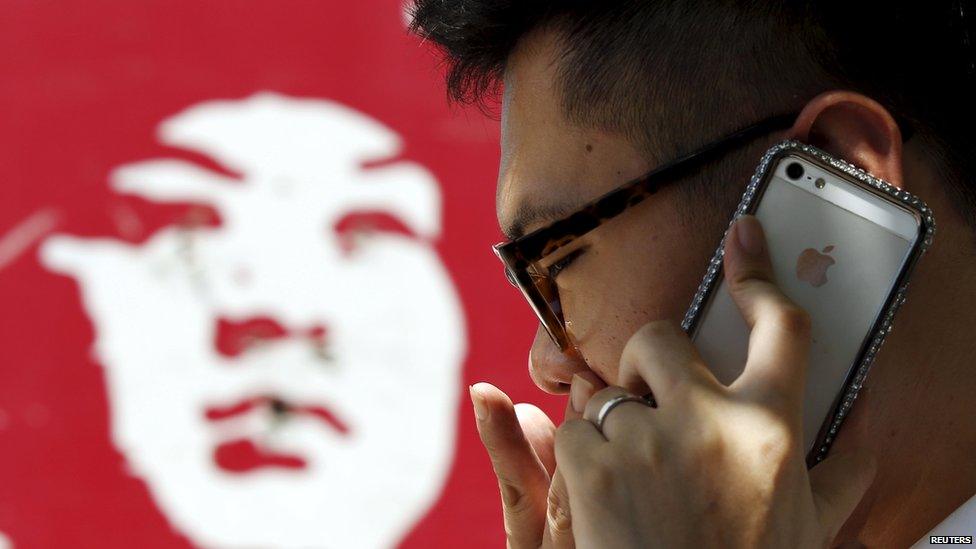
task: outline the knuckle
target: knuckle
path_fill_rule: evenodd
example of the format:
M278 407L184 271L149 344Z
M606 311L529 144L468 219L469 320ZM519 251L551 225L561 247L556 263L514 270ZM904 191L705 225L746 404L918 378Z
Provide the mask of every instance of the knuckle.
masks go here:
M494 437L484 432L480 432L480 436L482 444L492 461L494 462L501 452L500 451L500 444Z
M491 458L495 461L495 458L504 454L503 450L513 437L504 430L496 428L494 425L479 425L478 433L483 446Z
M768 488L770 492L774 491L779 487L792 485L795 481L795 477L797 470L796 463L803 463L793 458L793 453L790 448L779 445L773 445L777 449L773 452L776 456L770 456L766 461L769 474L769 483ZM800 467L800 469L805 469L805 467Z
M643 328L632 336L626 343L622 352L620 361L621 369L632 369L636 370L641 359L646 354L645 349L646 343L643 336Z
M506 449L505 445L500 443L489 441L485 441L484 446L488 454L489 460L496 475L499 479L512 484L516 484L514 477L516 476L513 470L513 461L512 457Z
M707 428L700 431L700 459L706 464L713 464L722 461L727 449L725 441L718 430L713 428Z
M554 446L558 453L558 449L566 444L570 435L571 430L575 428L572 421L566 421L557 428L554 435Z
M743 290L753 284L770 282L770 278L764 269L757 265L743 265L728 274L731 291Z
M638 360L646 355L655 342L663 338L673 337L681 330L675 323L667 319L660 319L649 322L640 327L631 337L628 341L623 352L624 356L631 359Z
M792 441L788 434L778 429L770 429L766 436L759 442L759 450L762 457L767 463L776 463L787 460L792 452Z
M659 441L653 436L644 436L637 439L635 444L631 445L640 460L645 463L653 470L657 470L662 464L663 458Z
M804 309L792 303L786 303L778 307L773 318L774 324L783 331L789 334L797 336L806 336L810 334L812 326L812 321L809 313Z
M660 319L648 323L643 326L641 330L645 336L644 340L672 336L680 332L680 328L673 322L667 319Z
M578 419L564 422L556 431L554 438L554 448L560 469L567 470L576 470L585 462L589 459L588 452L574 445L573 441L575 432L579 429L588 428L589 421L582 419Z
M499 488L505 513L507 518L519 518L531 511L530 501L526 496L525 492L512 482L499 478Z
M785 422L779 421L769 422L763 420L760 435L755 444L760 460L768 474L769 483L771 487L779 486L788 481L789 476L795 473L797 463L803 463L803 453L801 447L801 436Z
M583 428L589 422L584 419L571 419L563 422L555 431L555 444L567 444L578 431L576 430Z
M661 329L656 325L660 322L650 322L642 326L631 335L626 344L621 357L626 361L631 361L636 362L645 356L650 343L654 337L655 331Z
M602 389L593 395L587 403L584 410L584 417L591 421L595 421L599 414L600 409L609 401L616 397L626 393L625 390L617 386L610 386ZM570 425L567 429L575 428Z
M687 339L687 335L676 322L668 319L663 319L646 323L631 336L621 354L619 363L618 378L622 385L633 386L639 390L646 390L642 373L649 367L653 366L653 361L657 360L666 355L666 350L675 348L676 341Z
M595 401L602 402L622 394L625 390L620 387L615 385L611 385L597 391L591 399L591 401Z
M696 477L703 471L711 470L723 463L728 453L729 449L720 429L704 424L698 424L689 428L682 437L684 450L682 452L687 457L675 465L686 474Z
M564 503L563 495L550 493L548 500L547 511L547 522L550 532L555 536L559 536L569 534L572 529L572 521L571 514L568 507Z
M803 440L802 427L798 426L792 428L786 423L781 422L776 427L767 430L767 438L763 443L769 458L779 462L790 462L798 459L803 460Z
M603 461L598 461L590 466L581 476L581 482L584 492L594 494L603 493L604 491L611 490L615 483L614 475L614 471L610 468L604 465Z
M687 402L690 399L700 390L708 386L707 380L693 369L689 371L685 371L683 377L671 376L665 378L666 382L659 387L660 394L667 394L675 401Z

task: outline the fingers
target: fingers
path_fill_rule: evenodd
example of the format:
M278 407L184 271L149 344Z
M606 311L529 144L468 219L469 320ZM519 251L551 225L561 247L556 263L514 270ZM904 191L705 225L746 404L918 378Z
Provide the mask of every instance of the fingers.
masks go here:
M859 450L831 455L813 468L810 472L811 487L820 522L828 535L827 540L833 540L870 487L875 477L877 465L876 460L869 451Z
M564 421L567 421L582 418L587 403L594 394L607 386L602 379L593 372L588 370L574 374L571 385L570 396L568 400Z
M590 529L594 522L594 503L600 501L602 497L594 488L592 480L595 467L600 459L599 451L608 447L604 438L591 422L583 419L575 419L564 422L557 430L555 448L557 459L560 465L560 474L565 475L566 494L574 494L568 500L583 518L577 518L573 528L577 535ZM589 514L589 520L585 519Z
M542 462L533 449L520 424L513 403L504 393L487 383L477 383L470 388L480 437L488 453L498 480L502 498L504 518L509 547L513 549L538 548L541 543L546 522L547 500L550 478ZM523 412L523 417L527 418L534 412Z
M712 374L708 371L689 338L677 324L667 320L659 320L644 325L630 338L622 353L618 378L619 385L629 388L646 386L650 388L658 405L667 405L668 401L674 398L676 389L691 383L709 385L718 383Z
M517 420L531 448L547 472L551 477L555 470L554 437L556 428L553 422L544 412L534 405L526 403L519 403L514 406Z
M480 383L471 387L471 396L475 409L480 437L487 450L499 482L509 546L514 548L543 546L562 549L574 547L568 497L564 479L555 467L553 441L555 428L551 420L538 408L529 404L514 405L504 393L487 383ZM573 402L586 402L598 390L606 385L593 372L583 372L574 376L574 389L567 405L567 420L582 417L582 408L578 411L573 406Z
M810 324L809 315L785 296L775 283L766 240L760 223L752 216L741 216L732 227L726 240L724 267L729 292L750 328L749 355L744 373L732 384L732 389L750 394L756 399L778 408L785 404L800 411L796 403L802 400L810 342Z
M650 406L637 402L622 402L615 405L605 415L602 426L598 426L598 419L602 409L614 400L620 397L635 397L632 393L620 387L612 386L604 389L595 394L587 404L584 414L585 419L596 425L606 440L631 439L637 437L645 438L652 423L654 410Z
M555 449L557 460L566 477L566 484L569 491L574 491L573 481L580 477L579 473L586 468L594 453L598 449L606 445L606 441L594 424L586 420L572 420L563 423L557 430L555 442Z
M575 545L572 529L572 522L569 497L564 476L561 471L557 469L553 476L548 496L546 519L546 526L543 537L542 547L546 549L572 549Z
M575 545L572 530L572 523L569 499L564 476L557 468L553 475L549 491L545 529L542 548L572 549ZM600 377L591 371L587 370L574 374L565 414L565 422L582 418L586 404L595 393L606 386Z

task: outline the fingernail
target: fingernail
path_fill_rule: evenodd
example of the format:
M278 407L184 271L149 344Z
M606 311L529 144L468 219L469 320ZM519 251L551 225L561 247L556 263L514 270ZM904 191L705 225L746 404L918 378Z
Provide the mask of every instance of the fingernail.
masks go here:
M470 385L469 388L469 392L476 417L478 421L485 421L488 417L488 408L483 395L476 389L474 385Z
M572 409L578 413L582 413L589 399L593 392L593 385L581 376L574 373L571 384L571 392L570 396Z
M747 253L751 255L758 255L762 253L764 249L764 235L761 225L755 217L750 215L743 215L738 218L735 229L737 239L742 249Z

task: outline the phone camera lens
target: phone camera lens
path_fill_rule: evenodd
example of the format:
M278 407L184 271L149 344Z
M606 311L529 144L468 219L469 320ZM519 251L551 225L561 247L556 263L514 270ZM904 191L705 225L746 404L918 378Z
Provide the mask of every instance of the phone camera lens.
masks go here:
M791 179L796 180L802 177L804 173L804 168L800 163L794 162L787 166L786 171L787 174Z

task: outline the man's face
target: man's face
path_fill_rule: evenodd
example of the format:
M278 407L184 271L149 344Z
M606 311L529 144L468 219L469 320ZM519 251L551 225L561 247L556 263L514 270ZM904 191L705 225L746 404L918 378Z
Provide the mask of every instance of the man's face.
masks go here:
M579 249L586 249L556 277L567 328L586 362L560 354L540 326L529 358L532 377L543 390L558 393L567 391L573 373L589 367L609 383L616 383L619 357L630 336L644 323L660 318L680 319L691 299L727 220L717 211L706 227L686 214L693 209L688 194L677 189L679 184L663 189L648 200L604 224L543 261L546 266ZM555 35L543 32L526 37L507 62L502 119L502 153L497 196L497 211L500 225L507 234L531 232L554 221L553 215L524 215L533 210L564 209L567 213L668 160L639 150L623 136L571 124L564 115L556 82Z
M463 317L454 287L431 242L441 228L438 184L424 168L406 161L383 162L399 153L399 137L376 121L330 101L259 94L245 100L206 102L165 121L159 137L169 145L196 151L241 174L237 180L189 160L157 159L124 166L112 175L114 189L156 201L190 201L212 206L221 223L167 227L138 246L117 240L54 235L42 246L42 260L48 268L76 278L96 333L93 352L104 367L112 415L112 437L134 474L145 480L154 499L175 527L200 546L371 547L394 545L437 498L452 456L457 390L465 345Z

